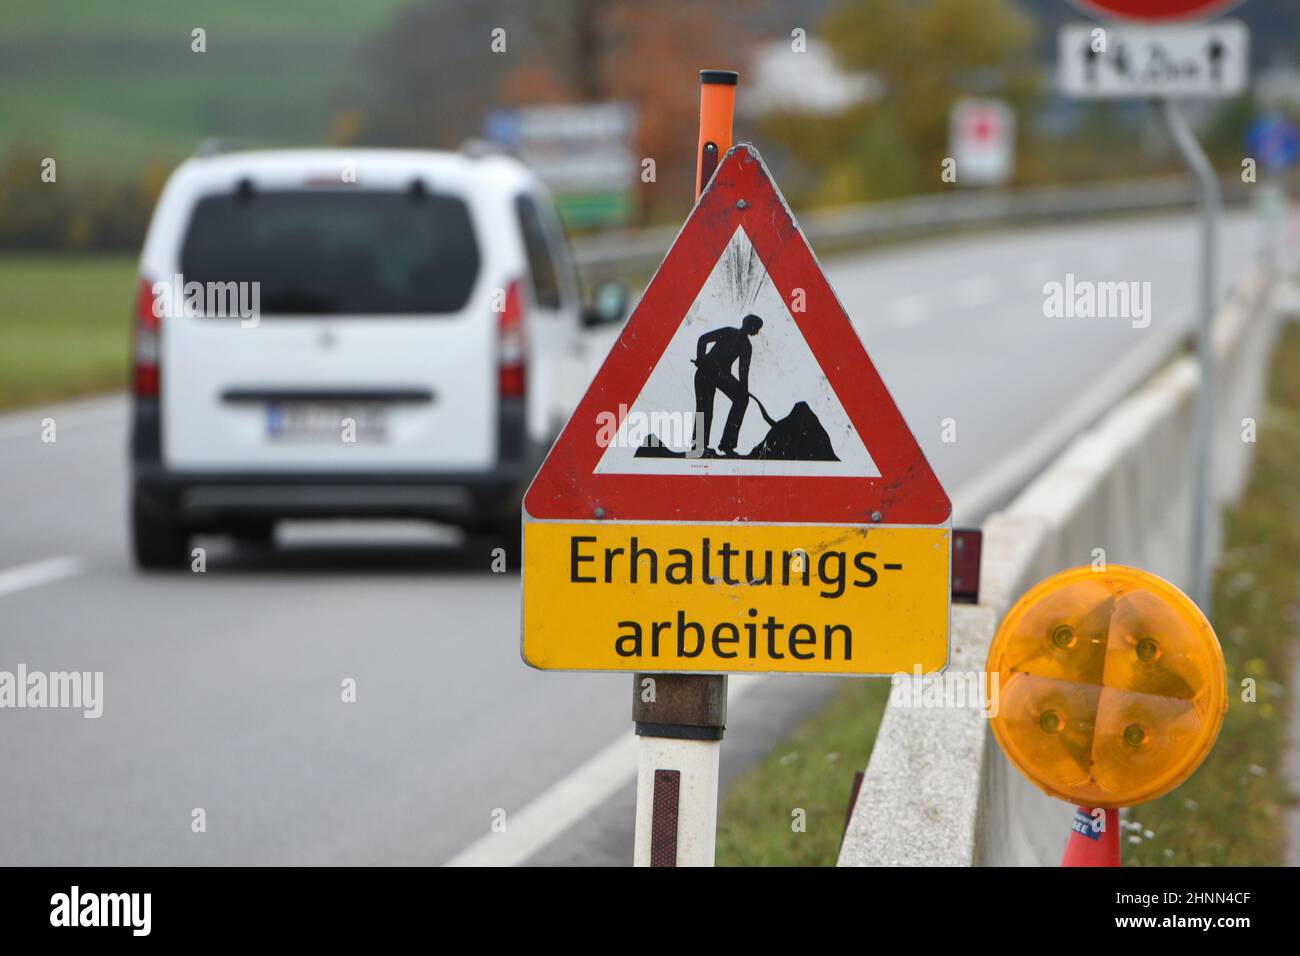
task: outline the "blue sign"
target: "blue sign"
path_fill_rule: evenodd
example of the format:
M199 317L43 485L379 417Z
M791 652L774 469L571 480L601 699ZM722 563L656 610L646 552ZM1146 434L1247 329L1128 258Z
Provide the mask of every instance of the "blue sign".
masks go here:
M1254 119L1247 132L1247 149L1260 165L1269 170L1281 170L1300 162L1300 128L1288 119L1275 114L1267 114Z
M1078 833L1092 840L1097 841L1101 838L1103 824L1101 819L1092 817L1081 809L1077 809L1072 825L1073 832Z
M484 122L484 133L488 139L495 142L508 149L512 149L518 146L522 132L522 119L517 109L495 109L488 113Z

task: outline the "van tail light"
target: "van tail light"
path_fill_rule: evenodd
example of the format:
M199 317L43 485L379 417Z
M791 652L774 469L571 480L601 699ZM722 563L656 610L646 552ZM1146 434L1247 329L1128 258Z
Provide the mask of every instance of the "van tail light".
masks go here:
M526 347L524 319L523 290L521 282L517 280L510 283L506 289L504 307L498 314L499 389L501 397L522 398L525 393Z
M132 356L133 362L133 394L137 397L155 397L159 394L160 372L160 333L161 321L155 310L155 298L152 281L143 277L139 280L135 307Z

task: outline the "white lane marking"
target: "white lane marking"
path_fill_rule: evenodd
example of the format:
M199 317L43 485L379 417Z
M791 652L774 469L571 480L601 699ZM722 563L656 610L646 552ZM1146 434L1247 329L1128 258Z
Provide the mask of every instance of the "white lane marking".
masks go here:
M0 571L0 596L6 595L80 574L84 569L84 562L79 558L68 556L61 556L31 563Z
M986 305L994 301L997 291L997 283L990 274L977 274L962 279L955 285L955 298L960 306L970 308Z
M445 866L519 866L621 788L634 782L637 774L639 745L638 738L629 733L617 739L521 809L507 815L507 828L502 832L488 832L450 860ZM764 679L762 675L732 675L728 683L728 706L732 707L746 692Z
M889 321L898 327L909 327L923 321L928 317L929 305L926 295L914 294L894 299L885 307L886 315Z

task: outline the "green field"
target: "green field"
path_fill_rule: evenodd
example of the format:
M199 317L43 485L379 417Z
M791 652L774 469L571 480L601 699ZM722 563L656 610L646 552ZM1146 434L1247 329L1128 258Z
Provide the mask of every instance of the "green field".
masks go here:
M0 410L125 388L127 380L131 319L135 288L136 261L126 257L37 256L0 256Z
M352 85L364 45L388 24L404 0L370 0L364 4L331 0L191 0L183 4L162 0L127 0L111 3L68 0L44 0L40 3L0 0L0 155L21 144L65 162L70 176L79 166L98 175L132 175L147 161L175 162L207 137L219 137L250 146L316 144L327 140L338 94ZM206 31L206 53L191 51L191 31L199 26Z
M23 0L0 1L0 23L4 24L6 34L22 36L76 33L89 35L126 34L158 38L169 36L177 25L248 33L298 35L306 24L314 34L344 37L375 27L405 0L369 0L365 4L346 0L187 0L183 4L172 0L120 0L114 3L102 3L95 0L42 0L34 5Z

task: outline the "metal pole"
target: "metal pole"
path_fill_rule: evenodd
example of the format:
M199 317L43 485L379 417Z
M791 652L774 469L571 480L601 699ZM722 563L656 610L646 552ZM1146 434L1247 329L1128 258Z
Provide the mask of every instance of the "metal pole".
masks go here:
M1257 187L1257 212L1259 219L1260 233L1259 248L1260 256L1270 270L1283 269L1286 263L1286 196L1281 180L1270 172L1266 172Z
M727 679L725 675L637 674L633 686L633 718L640 740L634 854L634 866L714 866L720 751L726 723ZM729 71L702 70L700 119L695 190L697 201L714 170L731 146L735 91L739 75Z
M1196 339L1200 373L1200 384L1196 404L1196 422L1193 470L1192 559L1192 598L1208 616L1210 612L1210 579L1212 564L1208 553L1212 500L1213 340L1212 327L1216 301L1217 235L1221 204L1219 183L1211 164L1174 101L1166 99L1161 103L1168 128L1196 182L1201 216L1200 275L1198 299L1198 326Z
M678 674L636 674L633 689L633 718L640 741L636 808L634 866L714 866L720 753L726 720L727 684L726 676Z

